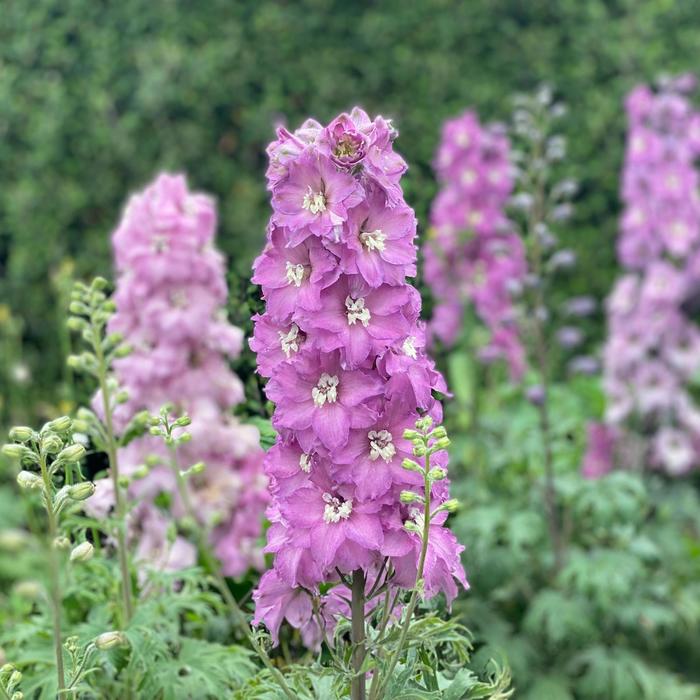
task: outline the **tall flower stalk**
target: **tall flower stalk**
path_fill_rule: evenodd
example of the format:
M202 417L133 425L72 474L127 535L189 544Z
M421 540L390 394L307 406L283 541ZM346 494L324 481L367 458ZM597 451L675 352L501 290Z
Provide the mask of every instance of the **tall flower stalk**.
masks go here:
M275 554L274 567L264 575L254 595L256 607L255 623L265 622L275 642L283 618L301 630L308 645L319 645L341 616L350 617L353 652L349 674L352 699L365 699L367 670L377 666L376 650L367 641L366 616L384 595L384 628L396 621L395 610L401 592L414 588L420 565L423 597L444 591L450 601L457 593L456 580L467 586L458 555L463 549L445 526L446 511L429 521L430 537L425 539L414 529L422 514L400 495L421 488L424 480L417 471L403 468L403 461L414 457L414 445L405 434L423 417L441 419L441 408L432 391L445 391L445 384L425 352L425 328L419 319L421 298L405 277L415 275L415 216L405 202L399 182L406 166L392 146L397 131L382 117L372 120L359 108L338 117L325 127L309 119L294 134L282 128L269 148L268 182L273 208L265 250L255 263L253 280L262 286L266 312L257 318L251 346L257 353L259 374L269 378L265 392L276 408L272 419L279 436L264 460L272 497L267 550ZM437 457L441 471L427 499L439 506L449 499L444 469L447 459L444 450Z
M575 256L571 251L557 247L555 228L571 215L570 199L576 188L568 179L557 183L553 170L556 163L565 157L565 140L553 130L556 120L563 112L562 105L552 103L551 91L544 86L535 95L518 97L514 120L514 140L518 147L513 156L517 165L515 193L511 201L516 213L516 220L526 247L528 274L525 280L521 325L525 333L528 361L538 380L525 391L538 412L543 455L544 485L544 499L550 536L553 548L555 572L564 564L565 546L556 486L556 474L552 446L550 403L551 372L556 359L552 351L558 337L554 330L553 313L549 297L551 284L557 273L575 264Z
M72 478L80 474L78 463L86 453L83 445L73 441L73 425L71 419L64 416L47 423L39 432L27 427L14 427L9 434L11 442L3 447L3 453L18 460L22 468L17 477L17 482L23 490L39 492L47 520L47 536L46 540L49 575L49 594L52 619L52 631L56 668L57 691L59 695L69 687L66 683L66 673L63 650L64 643L62 613L63 605L62 566L61 553L72 546L70 539L64 534L61 525L61 517L64 510L72 504L86 499L94 494L94 486L89 482L77 482ZM79 561L91 557L92 545L85 542L74 547L70 556L70 561Z
M635 88L625 101L629 127L622 181L623 210L618 241L618 256L624 270L607 301L609 336L604 349L604 379L608 405L604 425L591 426L589 448L584 465L584 473L592 478L611 470L615 456L622 467L633 468L646 463L677 477L700 466L700 411L693 397L700 364L700 332L697 321L700 269L700 203L697 159L700 154L700 114L689 99L696 80L687 75L661 82L655 92L645 85Z
M127 505L118 461L118 445L114 427L114 411L119 401L123 402L124 396L120 391L117 383L110 373L113 359L129 355L130 347L123 343L122 335L106 333L107 324L114 311L114 304L105 293L107 282L101 278L96 278L89 287L81 283L75 285L70 306L71 316L69 323L72 330L79 331L88 349L80 355L69 356L69 363L73 369L89 373L96 379L99 389L99 408L103 421L93 421L92 425L98 438L108 457L110 474L115 503L114 533L117 546L117 556L121 580L122 623L125 627L133 617L132 582L130 574L126 531Z

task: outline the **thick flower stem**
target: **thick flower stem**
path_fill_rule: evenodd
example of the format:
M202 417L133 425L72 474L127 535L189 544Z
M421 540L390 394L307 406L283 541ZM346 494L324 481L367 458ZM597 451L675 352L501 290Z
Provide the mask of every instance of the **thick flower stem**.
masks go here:
M351 700L366 700L366 676L362 669L366 653L365 640L365 575L363 570L359 568L353 572L351 608L351 630L353 649L352 663L354 674L351 686Z
M93 324L94 349L97 362L97 369L99 386L101 391L107 440L107 450L115 497L115 509L117 524L117 550L121 580L124 627L128 624L133 614L132 587L128 564L128 557L126 539L126 503L120 482L117 452L117 443L113 423L110 393L107 381L107 368L98 330Z
M60 564L55 546L55 542L58 535L58 525L53 503L53 484L46 463L46 459L42 455L40 463L42 476L44 483L44 497L48 520L49 546L50 593L53 622L53 637L56 662L58 689L59 693L65 689L65 675L63 657L63 645L61 623L61 615L62 603L60 581Z

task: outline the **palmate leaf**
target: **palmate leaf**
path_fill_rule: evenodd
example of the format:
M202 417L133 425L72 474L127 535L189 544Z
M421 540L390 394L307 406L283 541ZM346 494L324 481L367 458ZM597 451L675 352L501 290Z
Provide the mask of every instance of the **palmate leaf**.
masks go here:
M158 661L144 677L139 688L139 698L158 700L205 700L209 698L221 698L222 694L231 693L255 673L256 667L251 658L251 652L239 646L227 646L191 638L182 638L176 653Z
M578 645L588 642L596 638L596 629L593 623L593 610L585 598L576 596L570 597L558 591L545 589L534 598L524 620L524 628L526 632L541 639L550 648L555 650L564 645Z
M581 674L577 684L577 695L583 700L700 700L700 686L684 682L668 671L655 667L633 652L627 649L607 647L600 645L591 648L577 655L572 661L571 666L574 673Z

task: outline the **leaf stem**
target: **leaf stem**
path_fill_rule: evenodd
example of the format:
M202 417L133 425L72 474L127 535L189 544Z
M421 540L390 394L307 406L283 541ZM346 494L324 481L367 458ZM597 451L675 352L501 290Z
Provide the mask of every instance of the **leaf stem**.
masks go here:
M365 637L365 575L363 569L359 568L353 572L352 581L351 624L351 637L353 646L352 663L354 673L351 684L351 700L366 700L366 674L361 670L366 656Z

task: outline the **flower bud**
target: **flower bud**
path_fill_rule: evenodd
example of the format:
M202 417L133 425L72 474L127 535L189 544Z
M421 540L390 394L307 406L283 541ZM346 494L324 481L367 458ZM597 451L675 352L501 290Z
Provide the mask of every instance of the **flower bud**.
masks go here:
M200 461L194 464L186 470L188 474L199 474L205 471L206 467L205 463Z
M403 438L410 441L419 440L423 439L423 435L419 432L413 429L406 429L403 434Z
M422 472L423 468L415 461L408 458L405 458L402 462L402 467L409 471L418 472Z
M62 416L49 422L46 427L50 430L57 432L65 432L71 429L72 425L72 421L70 417L66 416Z
M400 501L405 504L423 501L423 498L418 494L411 491L402 491L400 495Z
M447 432L444 426L438 426L430 433L429 437L430 437L436 440L443 438L447 436Z
M82 501L91 497L95 492L96 487L94 483L85 481L85 482L78 483L69 487L68 494L70 498L76 501Z
M416 423L416 428L421 431L429 429L433 423L433 419L428 414L418 420Z
M108 281L104 277L100 276L97 276L92 280L91 285L92 289L101 291L107 289L109 285Z
M150 435L155 436L161 436L162 434L160 427L154 426L152 426L149 430Z
M162 459L159 455L151 454L145 458L145 464L150 468L160 465L162 463Z
M448 512L453 513L458 510L460 506L460 502L456 499L449 499L442 504L442 508Z
M71 314L80 315L84 316L89 315L89 308L82 302L77 300L73 300L69 306L69 310Z
M122 632L114 631L110 631L102 634L95 638L94 643L97 649L104 651L120 646L124 646L129 642Z
M443 450L448 448L451 444L451 440L447 437L443 437L435 442L433 446L439 450Z
M409 520L404 523L404 528L409 532L413 533L420 534L421 531L418 525L414 522L411 520Z
M88 562L94 555L94 546L89 542L85 541L72 550L70 556L70 561L75 562Z
M11 696L11 700L24 700L24 695L21 691L17 691Z
M39 489L43 487L43 482L41 477L31 472L22 469L17 476L17 482L20 488L30 490Z
M187 415L183 415L174 422L174 426L181 427L185 427L190 425L192 421L191 422L191 418Z
M44 453L49 454L56 454L63 446L63 442L54 432L48 432L41 435L41 448Z
M23 445L11 443L3 445L2 452L5 456L18 459L22 458L27 450Z
M422 456L426 455L427 450L425 446L426 445L419 444L415 444L413 450L413 454L416 456Z
M14 441L23 443L31 440L35 433L31 428L24 426L16 426L11 429L9 433L9 438Z
M124 390L120 390L117 394L116 393L115 400L117 404L122 404L126 403L129 399L129 395L128 391Z
M177 439L178 443L185 444L185 443L189 443L192 439L192 437L191 433L187 432L183 432Z
M73 443L65 448L58 454L57 459L63 462L75 462L80 460L85 456L86 452L85 447L78 443Z
M145 478L149 474L150 470L146 464L142 464L137 467L132 474L132 479L137 480Z
M8 675L15 671L16 670L14 665L10 663L5 663L0 669L0 674L3 675Z
M118 486L123 489L127 489L131 483L131 479L129 477L125 476L120 476L118 480Z
M433 481L439 481L444 479L448 475L445 469L439 467L435 467L430 470L428 474L429 478Z
M25 531L17 529L6 529L4 530L0 530L0 550L13 553L21 551L27 542L28 536Z
M116 348L114 352L115 358L122 358L126 357L131 353L133 349L130 344L124 343Z
M53 543L54 548L60 550L64 550L70 547L70 541L68 537L64 536L56 537Z
M66 327L71 331L76 332L80 332L86 327L87 323L84 319L76 316L72 316L66 320Z

